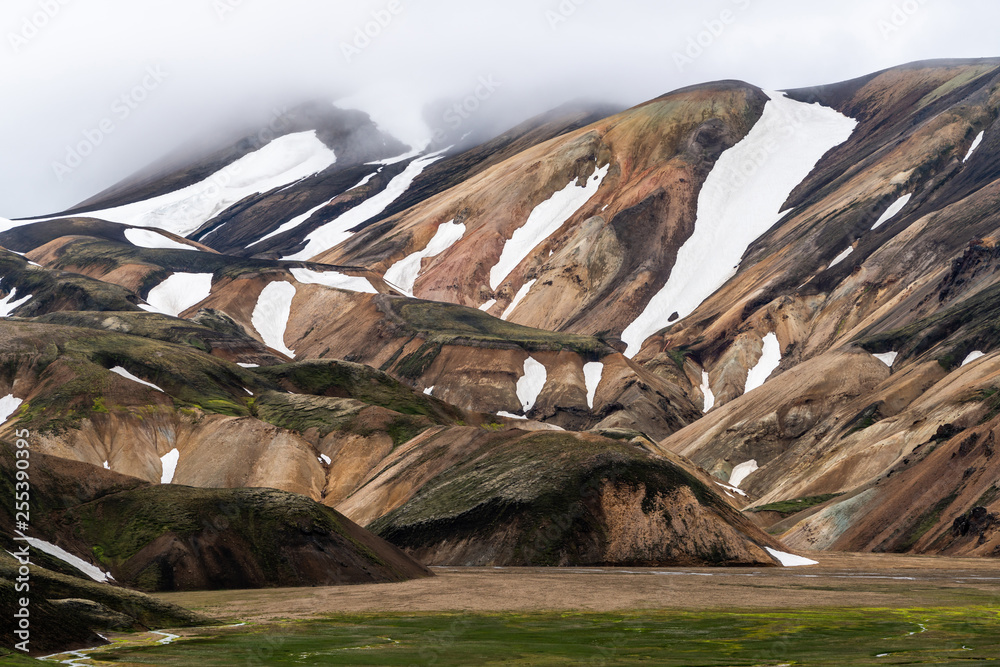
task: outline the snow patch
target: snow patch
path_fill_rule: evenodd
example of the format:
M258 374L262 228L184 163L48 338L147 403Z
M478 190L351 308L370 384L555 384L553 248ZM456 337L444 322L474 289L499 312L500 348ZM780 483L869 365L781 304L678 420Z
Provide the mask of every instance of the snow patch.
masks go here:
M702 379L701 390L704 396L703 413L707 413L714 407L715 401L715 397L710 386L710 380L708 372L703 370L702 373Z
M175 448L160 458L162 470L161 479L161 484L170 484L173 480L179 459L179 450Z
M743 255L751 243L773 226L784 214L782 207L793 189L806 178L825 153L847 140L857 125L856 121L820 104L807 104L789 99L778 93L768 93L769 99L761 117L745 138L720 156L700 192L694 232L679 250L674 267L664 287L655 295L641 315L623 332L622 339L629 345L625 356L634 357L648 337L669 324L671 316L686 317L734 275Z
M600 362L591 362L584 365L583 369L587 394L587 399L588 407L593 410L596 394L603 376L604 364Z
M502 320L507 320L509 316L513 314L514 310L527 295L538 279L534 279L522 285L522 286L515 295L509 306L505 309L500 318Z
M908 204L912 197L912 192L901 197L888 208L876 222L871 229L874 230L890 220L898 214Z
M524 363L523 374L519 379L516 386L517 397L521 401L523 411L526 415L534 406L537 399L544 387L547 379L547 372L543 364L529 356Z
M423 393L426 395L433 395L433 392L435 388L436 387L432 386L425 389L424 389Z
M525 223L517 229L505 244L498 262L490 271L490 288L495 290L524 259L540 244L560 228L596 194L610 169L610 163L602 168L596 170L583 187L577 187L574 179L564 189L555 193L547 200L538 205L532 212Z
M151 289L146 298L147 305L140 304L140 308L149 312L156 312L176 317L181 313L208 298L211 294L213 274L209 273L174 273L157 286Z
M983 141L985 133L985 131L981 131L977 136L973 142L968 152L963 160L963 164L969 161L969 160Z
M836 256L831 262L827 268L829 269L844 261L845 259L853 253L854 249L853 247L848 247L846 250Z
M812 565L818 564L818 562L804 557L775 550L769 547L764 548L784 567L794 567Z
M715 481L715 485L716 484L721 487L728 492L733 492L731 493L726 493L732 497L732 493L745 497L748 495L745 492L736 487L719 481Z
M742 482L751 474L759 469L757 461L753 459L736 466L732 469L730 476L729 484L734 487L739 488Z
M486 312L492 308L497 303L496 299L490 299L490 300L480 306L479 305L479 310Z
M981 351L973 351L965 358L961 365L964 366L973 362L985 356L985 353Z
M163 389L154 384L143 380L133 375L121 366L117 366L109 369L111 372L131 381L151 388L162 393L165 393Z
M14 397L13 394L8 394L7 396L0 398L0 425L5 424L21 405L23 403L22 399Z
M525 420L529 419L525 416L517 415L504 411L496 412L497 416L502 417L520 420Z
M86 575L95 581L99 582L106 583L114 579L111 575L101 570L101 569L55 545L37 538L25 537L24 539L32 547L64 562L72 566Z
M335 219L309 233L305 239L307 246L299 252L283 258L287 260L307 260L328 250L354 235L350 230L380 214L390 205L407 191L414 181L428 166L444 157L443 153L448 149L440 151L412 161L405 170L390 181L384 190L367 199Z
M8 317L12 312L32 298L31 294L18 300L14 300L17 290L15 286L6 297L0 298L0 317Z
M269 191L275 188L293 183L330 167L336 160L335 154L317 138L315 130L281 136L258 150L248 154L202 181L176 191L146 200L109 209L87 212L87 216L138 227L150 227L168 230L179 236L187 236L233 204L251 195Z
M332 459L328 456L324 454L320 454L319 460L323 462L324 464L329 465L332 463Z
M110 470L109 462L106 459L103 464L103 468L106 470Z
M781 359L780 344L775 333L769 333L764 337L762 354L757 364L749 371L746 383L745 393L762 386L767 380L773 371L780 365Z
M296 290L292 283L285 281L269 283L261 292L251 318L252 324L267 346L294 359L295 353L285 345L284 336L291 313L292 302L295 296Z
M335 271L318 272L303 268L293 268L289 271L300 284L317 284L332 288L355 292L377 294L378 292L366 278L349 276Z
M261 367L257 364L245 363L238 363L237 365L243 368L251 369L253 368L257 368Z
M886 352L888 353L873 354L874 357L885 364L891 368L898 356L898 352Z
M198 251L198 249L190 245L172 239L158 232L146 229L130 228L123 232L127 240L135 246L150 249L175 249L193 251Z
M452 246L462 238L466 231L466 226L460 223L456 224L453 220L440 224L434 236L423 250L411 254L391 266L385 274L384 278L388 283L401 289L408 295L412 295L415 283L422 267L421 263L423 259L437 256Z

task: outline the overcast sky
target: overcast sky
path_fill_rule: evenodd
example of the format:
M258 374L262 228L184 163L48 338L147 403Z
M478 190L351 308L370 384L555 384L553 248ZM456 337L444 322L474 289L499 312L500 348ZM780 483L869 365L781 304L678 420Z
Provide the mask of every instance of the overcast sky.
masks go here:
M999 56L1000 3L989 0L845 0L822 2L795 0L372 0L2 0L0 7L0 216L13 217L55 212L83 200L178 147L220 133L306 98L341 99L371 111L381 125L413 144L430 136L421 114L425 104L443 98L459 100L478 91L486 97L480 114L509 117L510 124L574 98L631 105L689 84L733 77L775 90L834 82L910 61L930 58ZM82 144L87 155L72 159L69 148Z

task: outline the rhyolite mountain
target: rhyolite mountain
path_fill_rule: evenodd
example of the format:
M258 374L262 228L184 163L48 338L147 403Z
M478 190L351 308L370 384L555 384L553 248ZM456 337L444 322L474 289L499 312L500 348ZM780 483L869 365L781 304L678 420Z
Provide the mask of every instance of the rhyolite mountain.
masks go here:
M38 452L126 475L150 495L165 481L191 488L183 502L197 504L201 494L272 488L332 508L426 564L777 564L779 551L829 549L1000 556L1000 354L1000 124L1000 59L918 62L834 85L777 92L730 80L682 89L621 112L599 107L561 107L479 145L408 147L382 132L366 115L317 103L294 110L279 132L259 132L194 161L158 165L62 214L0 223L1 440L29 428ZM81 533L62 533L89 509L53 515L51 539L97 566L111 567Z

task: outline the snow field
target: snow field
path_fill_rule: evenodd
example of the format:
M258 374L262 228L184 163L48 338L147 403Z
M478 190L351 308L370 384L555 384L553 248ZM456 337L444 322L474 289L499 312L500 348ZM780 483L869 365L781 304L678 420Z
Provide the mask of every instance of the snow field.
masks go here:
M444 157L443 153L448 149L411 161L404 171L391 180L383 191L367 199L342 215L311 232L305 237L306 247L299 252L283 258L287 260L307 260L328 250L354 235L350 230L380 214L390 205L407 191L417 177L430 165Z
M576 187L576 181L571 181L564 189L557 192L534 209L523 226L517 229L505 244L498 262L490 271L490 286L494 291L524 259L540 244L560 228L597 193L610 168L610 164L596 170L583 187Z
M252 314L251 323L267 346L294 359L295 353L285 345L284 336L291 313L291 307L296 291L292 283L285 281L269 283L262 291Z
M775 333L769 333L763 339L763 346L762 355L757 364L749 371L745 387L745 394L763 385L774 370L780 365L781 359L780 344Z
M186 310L196 305L210 296L212 285L213 274L207 273L174 273L156 287L152 288L146 298L147 305L140 305L140 308L149 312L156 312L176 317Z
M332 288L355 292L376 294L378 293L367 278L350 276L334 271L318 272L302 268L291 268L290 272L297 282L304 284L316 284Z
M792 100L779 93L768 93L769 97L761 117L744 139L721 155L699 194L695 230L680 249L674 267L665 285L653 298L642 313L621 335L628 346L625 356L634 357L648 337L668 325L674 313L682 320L734 276L746 248L784 216L781 208L793 189L806 178L825 153L848 139L857 125L856 121L820 104L810 105Z
M384 278L387 283L400 289L408 295L412 295L415 283L420 273L423 259L437 256L458 242L464 235L466 231L466 226L460 223L456 224L451 220L440 225L434 236L423 250L415 252L392 265L386 272Z
M534 407L538 397L545 385L547 378L547 372L543 364L529 356L524 362L523 373L516 386L516 394L521 403L525 415Z
M597 391L601 382L604 370L604 364L600 362L591 362L584 365L583 369L587 394L587 399L588 407L592 410L594 407L594 403Z

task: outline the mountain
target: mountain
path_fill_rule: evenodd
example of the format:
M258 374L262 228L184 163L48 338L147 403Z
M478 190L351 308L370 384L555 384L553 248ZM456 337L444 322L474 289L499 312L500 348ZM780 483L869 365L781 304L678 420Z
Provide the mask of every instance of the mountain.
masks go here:
M412 150L386 135L364 115L317 103L295 110L281 132L256 132L200 159L161 164L62 215L0 223L0 293L2 440L27 427L39 452L129 476L149 494L168 481L194 488L183 502L263 486L339 511L427 565L779 564L788 550L828 549L1000 555L1000 504L995 457L997 346L1000 59L918 62L834 85L777 92L729 80L678 90L627 110L564 106L479 145Z

